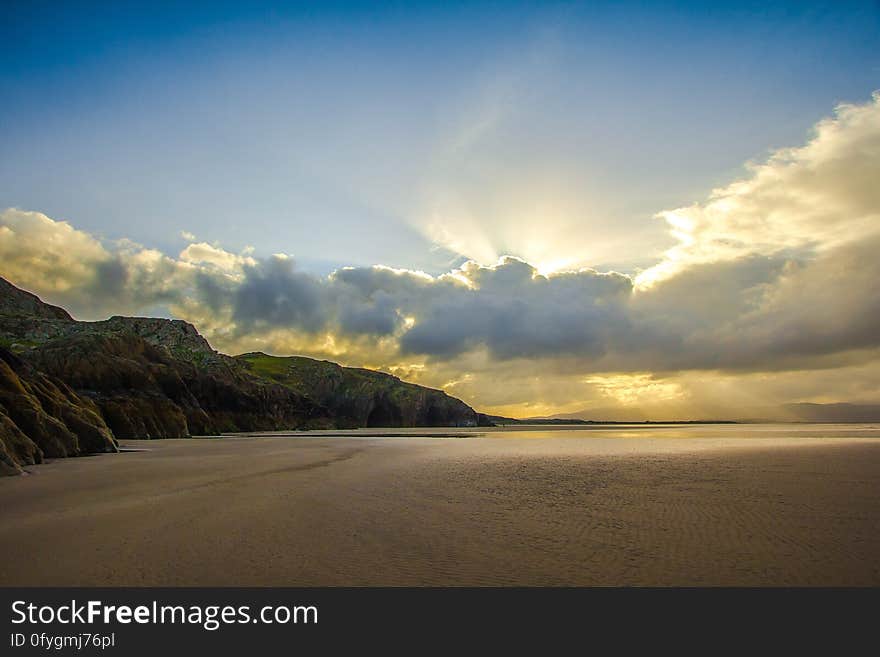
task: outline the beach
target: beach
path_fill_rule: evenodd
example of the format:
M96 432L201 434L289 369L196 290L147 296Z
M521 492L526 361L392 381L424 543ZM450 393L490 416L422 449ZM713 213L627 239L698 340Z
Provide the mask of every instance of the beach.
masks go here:
M780 432L750 438L737 426L669 436L644 432L539 434L516 432L384 438L371 435L226 437L219 439L123 441L124 453L60 460L30 468L30 475L0 479L0 586L511 586L565 585L714 586L880 585L880 441L870 432L828 436Z

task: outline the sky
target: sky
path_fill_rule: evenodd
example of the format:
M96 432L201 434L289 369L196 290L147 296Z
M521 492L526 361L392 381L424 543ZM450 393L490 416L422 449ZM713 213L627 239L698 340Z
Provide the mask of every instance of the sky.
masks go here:
M0 275L89 320L126 313L171 316L194 322L218 350L305 354L390 371L408 380L440 387L483 410L520 416L578 412L660 418L755 415L789 402L880 402L880 296L874 255L880 243L880 99L880 6L877 2L719 3L212 3L40 2L3 2L0 18Z

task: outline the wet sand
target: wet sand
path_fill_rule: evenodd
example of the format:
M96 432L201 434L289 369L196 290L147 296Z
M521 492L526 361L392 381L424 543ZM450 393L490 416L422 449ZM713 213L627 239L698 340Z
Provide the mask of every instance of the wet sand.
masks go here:
M124 445L145 451L57 461L31 469L31 476L0 478L0 585L273 585L880 585L880 440L867 438L552 438L488 437L474 438L227 438L215 440L126 441Z

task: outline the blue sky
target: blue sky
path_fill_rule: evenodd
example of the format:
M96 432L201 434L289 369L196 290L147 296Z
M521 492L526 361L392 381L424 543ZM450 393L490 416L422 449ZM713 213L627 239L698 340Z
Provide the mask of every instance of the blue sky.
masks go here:
M811 126L841 101L864 102L880 83L879 12L876 3L698 3L81 3L4 2L0 51L0 206L39 211L107 239L127 238L173 255L186 246L181 230L235 252L252 245L257 255L292 253L306 270L321 274L342 265L384 264L439 273L469 257L487 263L500 255L632 271L652 265L672 241L654 213L694 202L742 173L743 162L805 139Z

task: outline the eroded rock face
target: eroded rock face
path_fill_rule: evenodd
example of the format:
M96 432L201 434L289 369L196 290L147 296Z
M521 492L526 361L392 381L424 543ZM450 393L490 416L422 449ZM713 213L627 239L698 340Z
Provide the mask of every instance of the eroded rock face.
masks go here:
M5 349L0 348L0 460L0 468L8 473L16 473L22 466L40 463L46 457L65 457L88 453L117 451L117 445L113 435L93 402L77 394L65 383L43 373Z
M475 426L487 423L470 406L442 391L404 382L392 375L365 369L342 367L335 363L296 356L290 357L276 357L257 352L239 356L235 359L262 376L283 384L313 399L328 410L338 428L375 427L448 427Z
M32 440L26 436L6 414L5 408L0 408L0 475L20 474L23 466L42 462L42 452Z
M78 335L48 342L27 352L27 359L41 370L61 379L95 403L117 438L184 438L193 435L213 435L222 432L301 428L325 413L310 400L280 385L260 379L243 371L235 363L227 364L221 354L212 353L216 361L208 365L202 357L197 364L174 355L169 347L152 344L119 321L116 332Z

